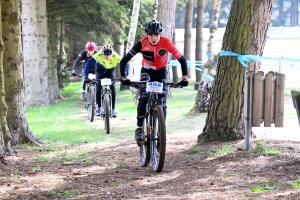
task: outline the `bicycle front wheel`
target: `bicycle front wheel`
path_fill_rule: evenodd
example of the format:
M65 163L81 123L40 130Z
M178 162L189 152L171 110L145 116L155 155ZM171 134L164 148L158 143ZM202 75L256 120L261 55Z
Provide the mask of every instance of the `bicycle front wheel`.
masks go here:
M88 118L90 122L93 122L94 118L95 101L95 90L93 85L89 86L89 87L86 101L88 114Z
M150 142L151 160L151 164L154 171L158 173L162 171L164 165L166 149L166 132L165 119L163 110L162 106L159 105L155 105L151 116L152 133L150 133Z
M109 94L105 93L104 96L104 109L105 115L103 119L104 119L105 129L107 134L111 133L110 132L110 107Z
M150 142L149 127L148 123L149 121L147 116L149 115L147 113L146 115L143 127L143 131L145 136L146 136L144 141L139 141L140 143L139 148L140 146L140 161L142 166L145 167L149 165L150 159Z

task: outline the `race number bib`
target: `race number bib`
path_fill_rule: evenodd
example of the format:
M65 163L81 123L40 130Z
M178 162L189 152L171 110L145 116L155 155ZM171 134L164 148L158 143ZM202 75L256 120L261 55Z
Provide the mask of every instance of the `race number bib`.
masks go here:
M147 82L146 89L147 92L151 92L162 93L163 89L163 83L157 82Z
M111 85L111 79L105 78L106 79L101 79L101 84L102 86L107 85Z

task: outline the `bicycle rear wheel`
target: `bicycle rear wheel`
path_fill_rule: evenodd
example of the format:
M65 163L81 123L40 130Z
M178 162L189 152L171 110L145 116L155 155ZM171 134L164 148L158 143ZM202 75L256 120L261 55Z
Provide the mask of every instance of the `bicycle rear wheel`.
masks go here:
M88 114L88 118L90 122L93 122L94 118L95 102L95 90L93 85L89 86L88 92L86 100Z
M149 165L150 159L150 137L148 127L149 127L148 124L149 121L147 116L149 115L147 113L146 115L143 127L143 131L146 136L145 140L143 141L139 141L140 143L139 148L140 146L140 161L142 166L145 167Z
M152 116L151 115L152 128L153 126L152 134L150 134L151 139L150 140L151 161L151 164L154 171L158 173L162 171L164 165L166 149L166 130L164 114L162 106L158 105L155 105L153 109Z
M109 94L105 93L104 96L104 109L105 115L103 119L104 121L106 133L109 134L110 132L110 105Z

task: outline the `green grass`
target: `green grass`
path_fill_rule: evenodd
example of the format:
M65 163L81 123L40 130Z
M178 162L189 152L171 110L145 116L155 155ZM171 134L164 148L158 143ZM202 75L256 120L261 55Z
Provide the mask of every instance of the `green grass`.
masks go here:
M300 176L298 176L298 177L294 182L292 186L294 189L300 189Z
M116 86L117 90L116 108L119 116L115 119L111 119L111 134L106 134L104 128L104 124L101 118L96 117L94 122L89 122L87 118L87 112L80 98L81 88L81 82L71 82L66 88L61 91L61 95L65 98L63 100L59 100L53 105L30 108L26 110L26 114L30 129L34 135L43 141L47 142L48 145L42 148L49 150L55 150L58 146L89 143L109 143L122 140L132 139L136 125L136 107L130 90L119 91L120 86L118 82ZM197 114L196 116L187 116L187 114L193 107L197 93L194 89L193 82L191 80L189 86L183 89L175 88L171 89L172 98L167 98L167 121L166 119L167 134L174 134L180 132L182 133L191 131L191 127L197 126L197 130L200 134L205 124L206 117L206 113ZM224 153L231 153L224 149L219 152L211 152L215 157ZM33 146L27 145L26 148L38 148ZM278 154L274 151L269 154ZM290 116L296 116L295 112ZM286 88L289 90L292 88Z
M255 146L254 151L254 152L259 153L265 156L281 155L282 153L282 151L272 147L268 147L266 142L261 142L263 143L259 143Z
M233 152L233 146L227 145L225 145L221 147L223 148L215 151L208 151L207 154L214 157L218 157L230 154L234 153Z
M53 105L30 108L26 110L26 114L30 129L36 137L48 143L46 147L49 150L55 150L58 146L65 145L91 143L109 143L118 140L132 139L134 131L136 127L136 107L130 90L119 91L120 86L119 83L116 85L117 91L116 108L118 112L118 117L115 119L111 118L111 134L105 134L104 125L102 118L96 117L94 122L89 122L87 118L87 112L81 100L80 102L81 82L73 82L60 92L64 98ZM178 122L187 119L186 115L193 106L197 92L193 88L193 84L190 84L189 86L183 89L172 89L172 94L173 98L168 98L167 103L168 107L167 112L167 130L172 133L177 131L179 126ZM191 118L190 123L199 123L200 120L204 122L206 114L202 114ZM27 146L27 148L34 148L36 147Z
M269 182L264 183L266 184L261 185L257 185L253 188L251 188L251 192L257 193L261 193L270 191L271 188Z

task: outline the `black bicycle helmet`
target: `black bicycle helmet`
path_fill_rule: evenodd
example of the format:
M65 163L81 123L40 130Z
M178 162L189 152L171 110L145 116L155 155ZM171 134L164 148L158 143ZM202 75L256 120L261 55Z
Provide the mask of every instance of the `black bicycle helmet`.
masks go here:
M162 30L162 25L159 21L153 20L148 22L147 22L145 26L145 30L146 34L159 34L161 33L163 29Z
M107 56L112 55L113 49L113 47L111 45L107 44L103 46L102 49L103 54Z

